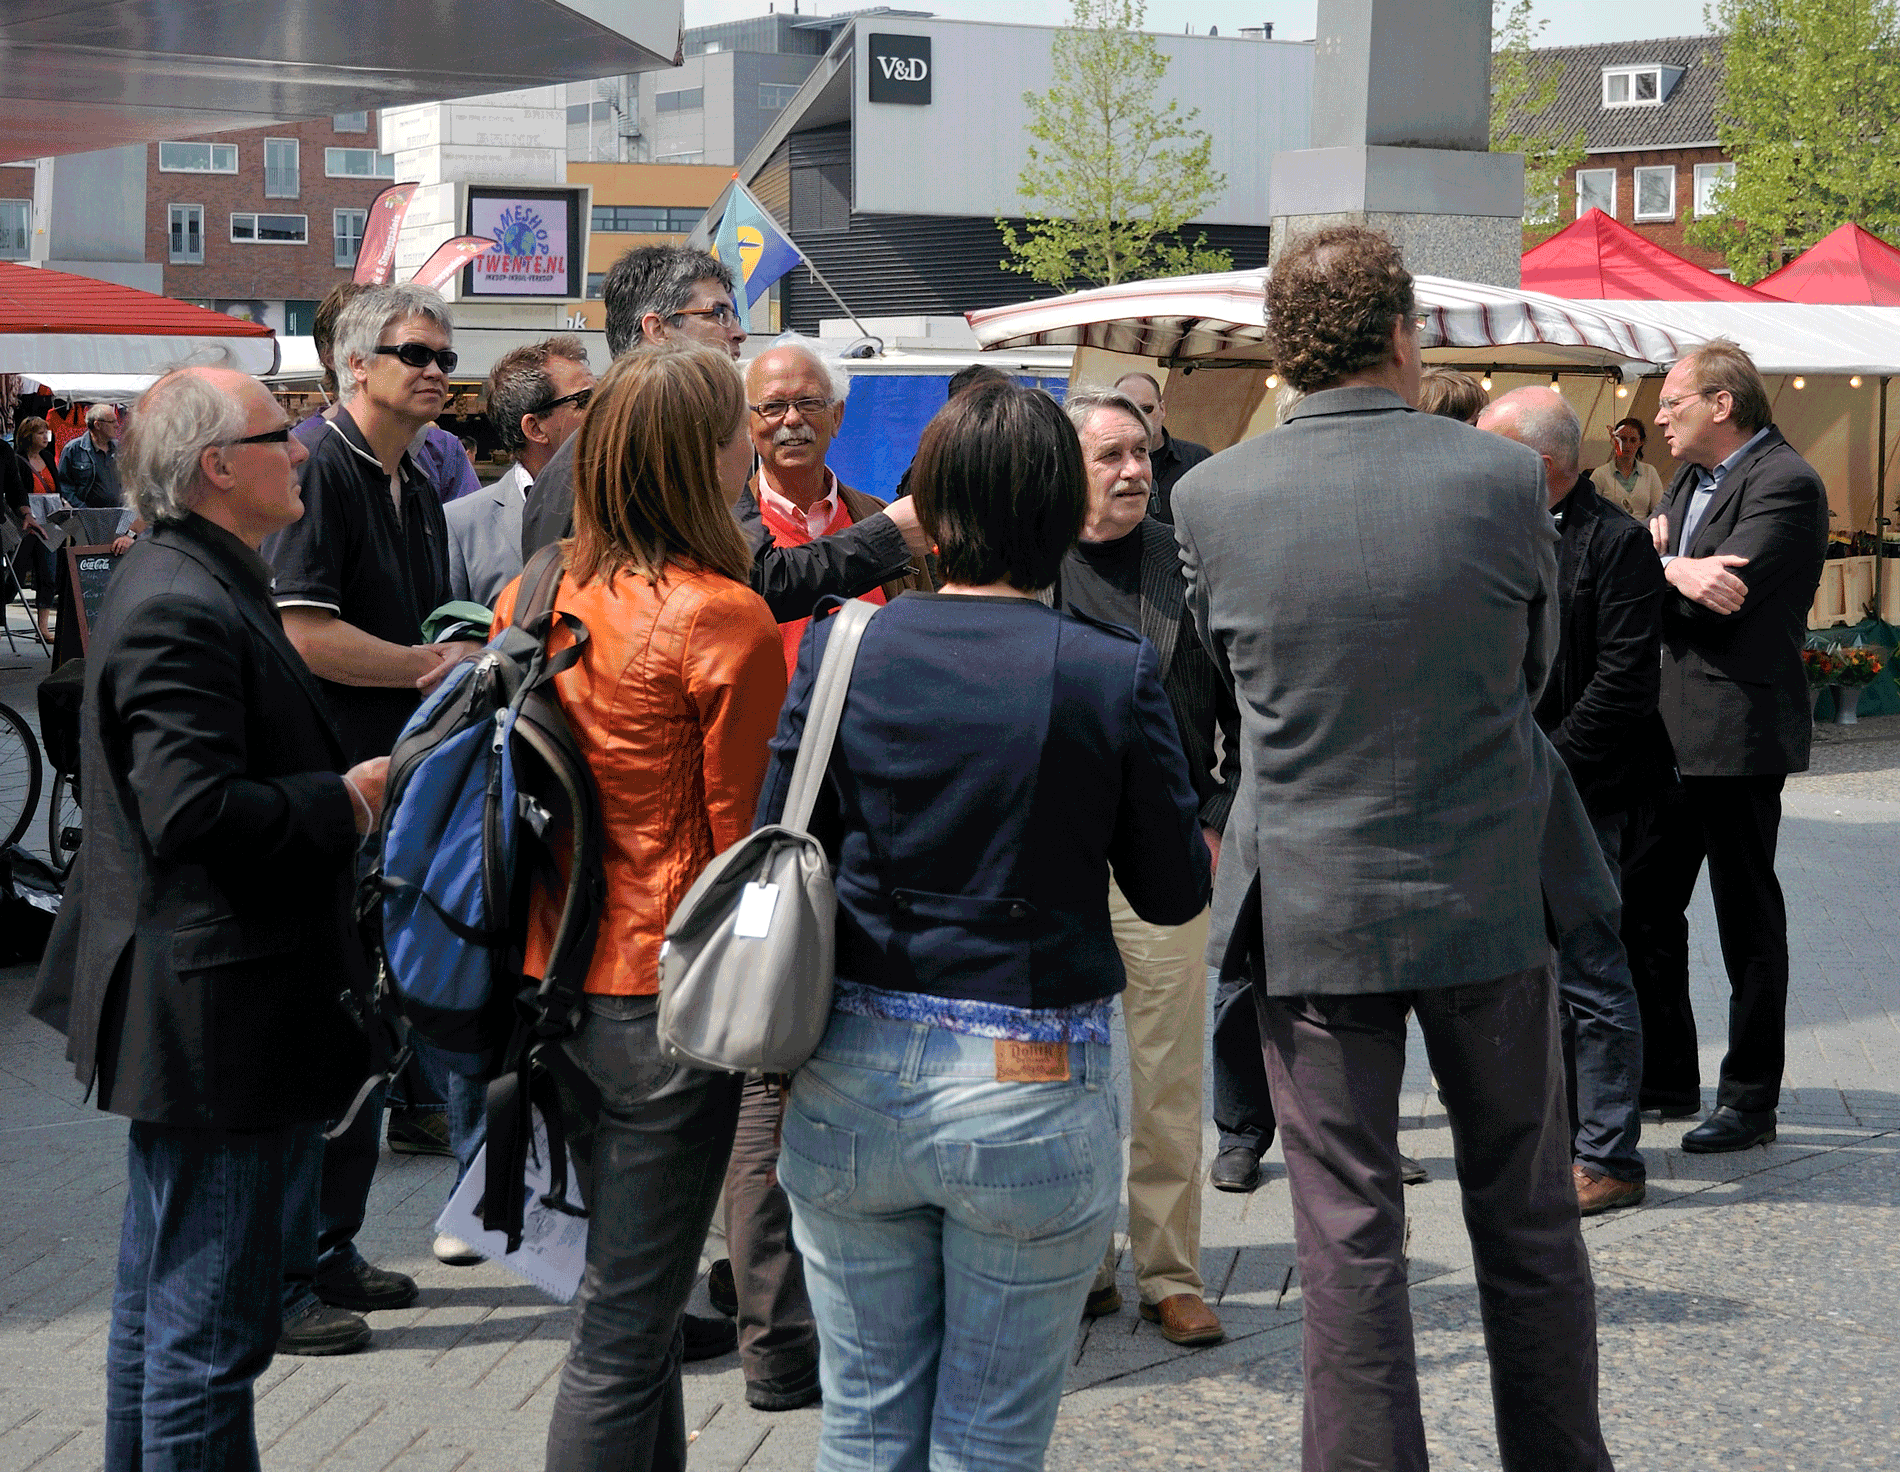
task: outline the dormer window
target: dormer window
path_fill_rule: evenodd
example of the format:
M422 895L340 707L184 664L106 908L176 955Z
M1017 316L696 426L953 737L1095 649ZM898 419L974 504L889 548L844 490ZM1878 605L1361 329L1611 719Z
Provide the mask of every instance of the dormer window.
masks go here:
M1661 105L1683 73L1683 68L1657 65L1606 67L1602 69L1602 102L1605 109L1612 108Z

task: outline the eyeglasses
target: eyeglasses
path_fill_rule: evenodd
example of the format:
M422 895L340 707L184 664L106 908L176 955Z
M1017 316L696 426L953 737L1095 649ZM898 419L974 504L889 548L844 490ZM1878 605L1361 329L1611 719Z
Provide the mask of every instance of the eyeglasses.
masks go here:
M1660 398L1658 402L1661 409L1667 412L1674 413L1679 406L1687 401L1705 396L1705 391L1696 391L1682 395Z
M382 345L375 349L376 354L393 356L406 366L415 369L422 369L434 362L444 374L453 372L459 363L459 354L451 349L432 349L425 344L416 342L409 342L396 345Z
M590 387L548 401L528 412L537 416L545 416L555 409L565 404L572 404L579 410L585 410L590 402L594 389Z
M758 404L747 406L759 417L769 423L782 421L794 407L803 418L810 419L832 406L836 400L811 397L792 400L771 400Z
M219 443L227 447L240 445L274 443L286 443L292 435L292 426L287 422L272 430Z
M735 309L729 304L722 303L708 308L680 309L671 315L678 316L695 316L709 318L720 327L731 327L739 321L739 316Z

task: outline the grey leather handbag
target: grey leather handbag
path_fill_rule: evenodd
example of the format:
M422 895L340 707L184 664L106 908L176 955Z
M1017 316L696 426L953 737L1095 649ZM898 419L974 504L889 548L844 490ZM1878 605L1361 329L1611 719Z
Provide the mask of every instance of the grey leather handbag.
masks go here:
M877 606L853 598L836 612L817 677L780 824L759 828L716 857L685 895L669 921L660 958L658 1041L665 1057L701 1068L737 1072L790 1073L811 1057L828 1024L832 1001L836 904L830 862L821 844L807 830L825 777L859 643Z

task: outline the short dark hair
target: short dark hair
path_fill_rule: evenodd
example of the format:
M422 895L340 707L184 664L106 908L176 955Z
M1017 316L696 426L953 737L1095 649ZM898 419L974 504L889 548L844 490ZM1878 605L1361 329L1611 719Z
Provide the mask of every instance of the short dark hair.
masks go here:
M1634 429L1639 439L1639 445L1635 458L1639 460L1643 459L1647 436L1646 426L1638 417L1626 417L1615 422L1611 432L1628 427Z
M650 312L668 319L688 303L694 286L703 281L713 281L730 294L734 289L733 272L710 253L678 246L644 246L628 251L608 270L602 285L607 344L616 358L642 342L642 319Z
M983 383L951 399L926 426L911 472L911 490L924 531L937 546L946 581L972 586L1001 581L1027 593L1053 585L1064 557L1078 537L1087 507L1087 483L1076 433L1060 406L1047 393L1009 383Z
M343 310L355 297L371 289L369 284L346 280L333 287L320 304L314 315L312 327L313 345L323 365L322 384L325 393L334 398L338 391L338 380L333 361L337 319Z
M1731 417L1739 428L1754 433L1772 423L1771 402L1764 382L1752 359L1740 345L1731 339L1718 337L1709 341L1689 355L1697 391L1705 395L1721 392L1729 393L1732 402Z
M485 383L486 414L506 451L519 451L526 443L520 424L522 416L537 412L554 394L554 385L546 370L549 358L561 358L588 366L585 344L577 337L564 334L511 350L496 361Z
M1340 224L1297 238L1273 264L1267 291L1269 344L1277 367L1286 380L1305 393L1315 392L1387 359L1394 321L1417 310L1412 280L1397 246L1384 233L1361 226Z
M957 372L950 378L947 389L947 399L953 399L968 389L984 383L1014 383L1013 379L1003 371L987 364L973 364Z
M1471 423L1488 405L1489 399L1480 381L1471 375L1455 369L1432 367L1424 370L1421 376L1420 393L1417 407L1421 412Z
M1132 379L1140 379L1146 381L1154 391L1158 398L1162 396L1163 392L1162 385L1152 374L1142 371L1135 371L1124 374L1114 382L1113 387L1119 388L1120 384Z

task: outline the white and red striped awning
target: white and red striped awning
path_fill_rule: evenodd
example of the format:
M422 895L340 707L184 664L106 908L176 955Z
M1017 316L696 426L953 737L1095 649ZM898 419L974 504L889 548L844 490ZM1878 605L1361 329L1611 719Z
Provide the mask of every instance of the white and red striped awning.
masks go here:
M1128 283L965 314L982 347L1081 346L1166 361L1265 354L1267 268ZM1506 368L1617 367L1628 373L1649 372L1673 362L1700 342L1656 323L1625 316L1601 304L1586 305L1542 294L1420 275L1414 284L1421 310L1430 315L1421 337L1430 359Z

